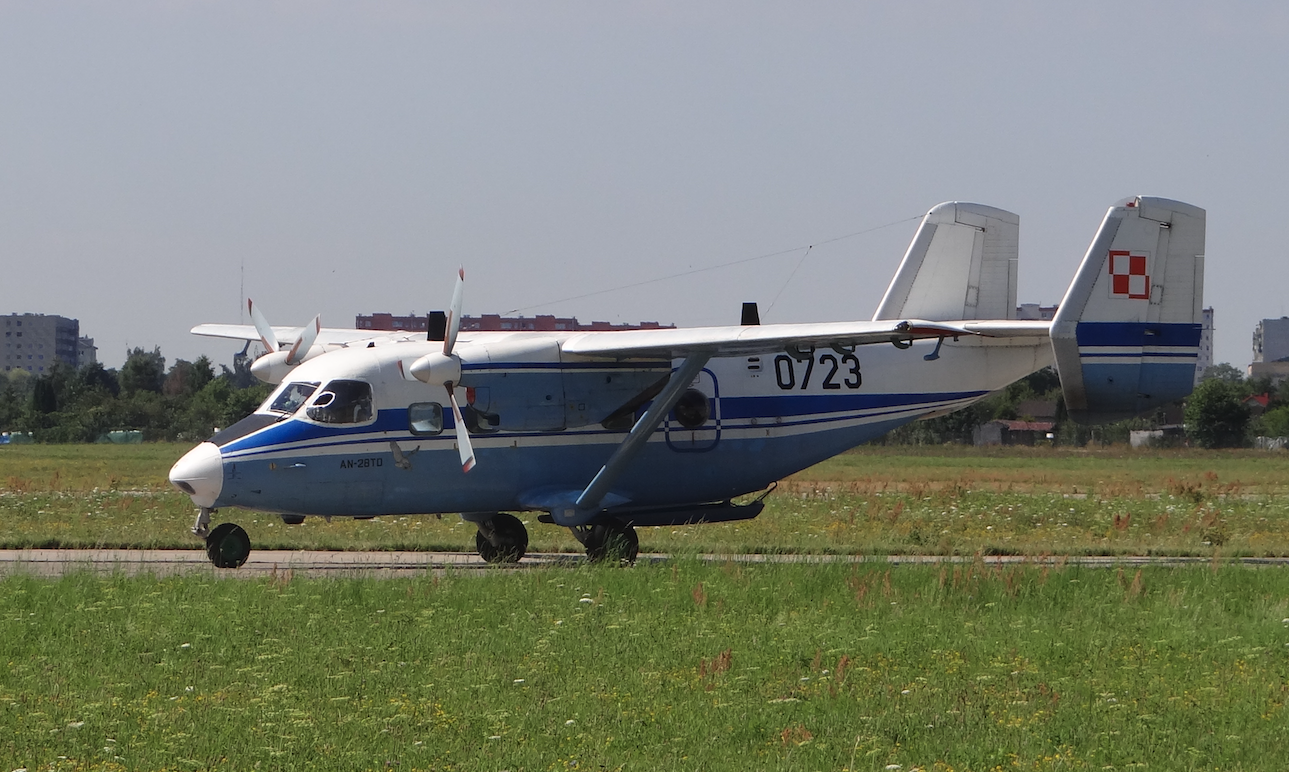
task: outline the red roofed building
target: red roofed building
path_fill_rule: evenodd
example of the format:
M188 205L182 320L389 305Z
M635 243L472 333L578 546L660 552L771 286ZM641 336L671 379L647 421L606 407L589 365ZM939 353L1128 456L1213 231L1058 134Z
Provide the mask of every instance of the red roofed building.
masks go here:
M581 323L575 317L563 318L550 315L540 315L532 317L512 317L495 314L485 314L478 317L463 314L461 321L461 331L605 331L673 328L675 325L663 325L657 322L641 322L637 324L616 324L600 321ZM410 314L405 316L397 316L387 313L375 313L371 315L357 315L355 321L355 329L367 330L427 332L427 315Z

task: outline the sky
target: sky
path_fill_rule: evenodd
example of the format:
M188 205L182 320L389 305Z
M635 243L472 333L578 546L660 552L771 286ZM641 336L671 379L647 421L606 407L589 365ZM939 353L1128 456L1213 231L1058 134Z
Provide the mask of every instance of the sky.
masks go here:
M923 213L942 200L975 201L1020 214L1019 301L1058 303L1108 206L1138 193L1179 199L1208 210L1205 304L1216 308L1215 360L1246 366L1256 321L1289 313L1289 262L1279 234L1289 162L1289 9L1284 3L702 2L338 2L291 0L57 2L0 0L0 314L32 312L76 317L108 367L120 366L129 347L160 348L170 362L201 356L227 364L238 345L188 334L196 323L247 321L243 298L252 297L274 324L352 327L355 314L424 312L448 306L458 266L466 270L465 312L573 315L584 321L658 321L686 326L737 323L742 301L758 301L765 323L870 319Z

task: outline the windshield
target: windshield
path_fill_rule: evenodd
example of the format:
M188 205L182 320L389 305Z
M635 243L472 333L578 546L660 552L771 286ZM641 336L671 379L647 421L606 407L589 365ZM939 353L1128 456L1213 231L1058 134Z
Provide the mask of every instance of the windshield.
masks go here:
M271 411L288 414L293 414L309 399L319 386L318 382L292 382L280 389L268 402L267 409Z

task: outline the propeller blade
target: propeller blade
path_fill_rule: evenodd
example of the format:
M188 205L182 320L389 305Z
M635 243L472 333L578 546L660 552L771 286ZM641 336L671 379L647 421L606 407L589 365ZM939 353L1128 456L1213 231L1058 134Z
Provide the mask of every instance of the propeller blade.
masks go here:
M443 350L445 355L451 355L455 345L460 327L460 319L463 302L464 268L460 267L458 274L458 280L455 286L449 312L447 318L447 326Z
M264 315L254 305L252 300L248 298L248 308L254 325L260 338L268 353L276 352L279 348L279 344L275 334Z
M453 385L449 382L445 387L449 396L455 425L456 435L463 472L467 473L474 467L476 463L468 431L457 402Z
M298 365L308 353L320 331L320 315L316 315L312 322L304 327L295 343L290 350L286 359L288 365Z

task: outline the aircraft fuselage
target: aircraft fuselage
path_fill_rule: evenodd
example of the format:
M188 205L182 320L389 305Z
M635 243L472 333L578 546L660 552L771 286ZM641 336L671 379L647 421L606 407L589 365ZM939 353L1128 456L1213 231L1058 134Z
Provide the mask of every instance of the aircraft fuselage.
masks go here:
M461 378L479 430L470 432L478 463L467 475L459 464L445 389L405 377L405 365L439 344L399 341L336 352L298 367L260 411L211 439L219 451L222 479L210 507L237 507L297 515L357 516L540 509L545 496L582 490L620 443L648 401L632 406L631 397L670 372L670 362L580 362L573 356L542 361L498 361L467 366ZM711 359L689 387L707 400L672 410L627 471L616 481L606 502L637 508L723 500L762 489L782 478L925 415L959 409L1051 362L1047 339L944 342L936 359L926 360L936 342L918 342L911 347L869 346L854 352L826 348L807 353ZM371 386L370 407L339 419L311 407L332 382L355 382ZM290 414L268 408L295 383L316 390ZM496 335L529 344L542 342L534 333ZM631 408L609 429L604 419L624 406ZM461 343L485 343L488 334L475 334Z

